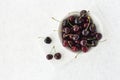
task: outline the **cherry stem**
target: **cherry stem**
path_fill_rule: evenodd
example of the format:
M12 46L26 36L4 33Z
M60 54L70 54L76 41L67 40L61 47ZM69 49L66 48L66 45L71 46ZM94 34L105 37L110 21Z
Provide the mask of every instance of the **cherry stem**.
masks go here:
M53 17L52 18L52 19L58 22L60 22L60 21Z
M58 31L62 32L62 30L53 30L54 32L57 31L58 33Z
M104 42L108 40L106 39L102 41L99 42Z
M55 47L56 46L53 46L50 52L51 54L52 52Z
M86 39L89 40L94 40L96 38L88 38L90 39Z
M89 44L87 43L88 46L91 46L93 44Z
M89 23L86 29L85 30L87 31L90 25L90 16L87 17L89 21Z
M71 34L66 34L66 36L73 35Z
M74 26L68 21L70 20L67 20L71 27L72 26Z
M56 49L54 45L54 49L53 47L54 51L54 53L56 53Z
M71 48L72 46L68 40L68 43Z
M76 13L81 13L77 11L73 11L75 12L70 12L67 14ZM86 11L89 12L91 11Z
M91 27L92 27L93 29L94 25L93 23Z
M37 38L42 38L43 39L45 37L39 37Z
M77 58L80 53L76 54L77 55L73 58Z
M66 36L72 35L74 34L66 34Z
M69 14L73 13L71 14L76 13L80 13L76 11L68 13Z
M52 30L55 31L59 31L57 30Z

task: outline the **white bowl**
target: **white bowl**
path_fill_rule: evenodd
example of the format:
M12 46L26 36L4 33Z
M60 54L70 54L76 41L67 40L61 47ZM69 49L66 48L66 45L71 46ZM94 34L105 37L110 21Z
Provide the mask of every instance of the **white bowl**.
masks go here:
M90 11L89 14L93 21L96 26L97 30L98 33L99 31L102 35L103 36L104 34L103 30L103 26L99 19L96 15L91 13ZM59 38L62 45L62 36L61 32L62 28L61 30L62 27L62 24L63 20L69 17L70 16L74 15L78 15L79 17L80 13L79 11L74 11L76 12L71 12L66 15L61 21L59 25L58 32ZM66 49L70 50L68 47ZM103 37L102 38L101 40L103 40Z

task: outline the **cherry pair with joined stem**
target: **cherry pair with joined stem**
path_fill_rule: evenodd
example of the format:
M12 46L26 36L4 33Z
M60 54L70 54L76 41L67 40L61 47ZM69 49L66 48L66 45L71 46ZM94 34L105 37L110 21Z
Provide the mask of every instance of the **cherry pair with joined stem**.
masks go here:
M57 52L56 51L55 46L53 46L50 52L50 54L47 54L46 58L49 60L52 60L53 58L53 57L57 60L61 59L61 55L62 57L61 53ZM56 53L54 55L52 53ZM53 51L54 49L54 52Z

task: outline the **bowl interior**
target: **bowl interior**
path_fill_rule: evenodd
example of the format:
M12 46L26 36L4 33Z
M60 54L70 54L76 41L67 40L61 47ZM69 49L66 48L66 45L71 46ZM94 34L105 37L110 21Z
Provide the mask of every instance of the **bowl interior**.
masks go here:
M74 15L78 15L79 17L80 14L78 10L78 12L76 11L74 12L68 13L61 21L59 25L58 32L59 38L62 45L62 24L63 20L69 17L70 16ZM94 24L96 25L97 31L98 32L103 33L102 25L98 17L94 14L93 14L90 12L89 14L92 19ZM66 49L71 50L69 48ZM103 34L102 33L102 35L103 35Z

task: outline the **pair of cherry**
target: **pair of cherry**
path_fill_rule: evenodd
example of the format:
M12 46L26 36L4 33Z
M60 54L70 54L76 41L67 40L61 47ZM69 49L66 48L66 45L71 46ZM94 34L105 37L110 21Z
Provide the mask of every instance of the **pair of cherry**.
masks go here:
M54 55L52 54L47 54L46 58L49 60L53 59L53 57L57 60L61 59L61 53L55 53Z

